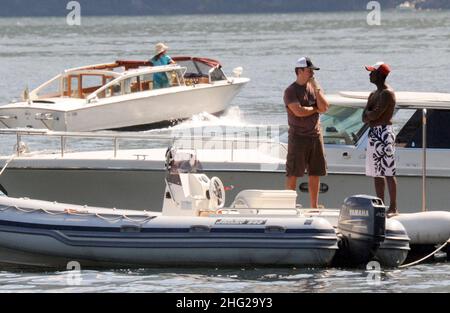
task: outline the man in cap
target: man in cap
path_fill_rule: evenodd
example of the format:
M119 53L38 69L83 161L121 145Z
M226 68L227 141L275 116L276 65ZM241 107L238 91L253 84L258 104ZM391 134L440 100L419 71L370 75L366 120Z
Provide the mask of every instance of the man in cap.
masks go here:
M314 78L314 70L319 70L308 57L301 57L296 62L295 67L296 81L287 88L284 93L284 101L287 112L289 128L288 139L288 152L286 164L286 189L296 190L298 177L303 177L306 170L309 177L310 206L314 208L318 208L318 197L320 182L320 176L326 176L326 164L324 152L323 138L321 132L319 113L323 113L327 111L329 106L322 89Z
M387 182L390 200L390 205L387 212L388 216L397 214L396 194L397 188L395 158L395 135L392 125L392 119L396 103L396 98L393 90L385 81L391 70L390 66L383 62L379 62L371 66L365 66L366 70L370 72L370 82L376 85L378 88L369 95L367 104L362 115L362 121L370 125L366 155L366 175L374 177L375 188L377 196L384 201L385 185L385 181Z

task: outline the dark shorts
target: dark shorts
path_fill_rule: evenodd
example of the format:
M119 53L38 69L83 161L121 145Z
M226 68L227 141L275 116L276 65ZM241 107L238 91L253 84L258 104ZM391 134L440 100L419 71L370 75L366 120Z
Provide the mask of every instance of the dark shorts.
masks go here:
M302 177L306 173L311 176L324 176L327 174L326 167L326 162L324 154L323 136L315 137L301 136L289 134L288 145L288 152L286 164L286 176L291 176Z

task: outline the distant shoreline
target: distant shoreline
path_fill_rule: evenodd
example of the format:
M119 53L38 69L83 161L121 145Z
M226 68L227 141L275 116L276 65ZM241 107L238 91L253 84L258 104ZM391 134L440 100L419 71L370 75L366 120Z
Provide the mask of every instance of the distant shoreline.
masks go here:
M335 11L307 11L285 12L253 12L225 13L226 12L216 13L213 12L209 13L183 13L161 14L92 14L87 13L83 14L83 17L160 17L183 16L203 16L224 15L222 16L231 15L280 15L303 14L315 14L326 13L330 14L337 13L347 13L368 12L368 10L337 10ZM6 16L0 14L0 18L5 18L3 19L12 18L66 18L67 13L56 15L57 14L49 15L12 15ZM450 11L450 9L425 9L413 11L405 11L397 10L394 8L382 10L383 12L392 13L398 13L403 14L414 13L441 12Z
M163 3L159 0L135 0L131 1L111 0L78 0L74 2L69 0L40 0L30 5L29 0L2 0L0 7L0 17L52 17L67 16L71 9L70 2L79 3L81 16L168 16L191 15L227 15L250 14L331 13L367 11L368 0L354 0L350 1L334 0L241 0L173 0ZM392 11L403 4L404 10L410 12L429 10L450 10L450 0L408 0L408 4L404 7L405 0L378 0L382 11Z

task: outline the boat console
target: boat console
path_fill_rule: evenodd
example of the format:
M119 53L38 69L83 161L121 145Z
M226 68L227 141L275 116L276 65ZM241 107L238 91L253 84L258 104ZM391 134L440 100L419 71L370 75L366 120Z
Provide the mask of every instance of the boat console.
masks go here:
M208 178L205 174L199 173L201 166L200 162L197 160L195 151L188 150L178 151L173 148L169 148L166 153L166 161L165 165L167 170L166 183L166 187L164 196L162 214L169 216L198 216L205 212L214 212L224 206L225 202L225 190L222 182L218 177Z
M167 170L166 183L166 187L163 204L162 215L201 216L207 216L210 214L215 214L224 208L225 200L225 188L220 178L214 177L210 178L204 174L200 173L201 169L201 164L197 159L195 150L185 150L179 151L174 148L169 148L166 153L166 161L165 165ZM281 210L297 210L296 204L297 192L292 190L260 190L250 189L248 190L242 190L236 197L228 210L238 211L242 213L255 213L259 210L266 209Z

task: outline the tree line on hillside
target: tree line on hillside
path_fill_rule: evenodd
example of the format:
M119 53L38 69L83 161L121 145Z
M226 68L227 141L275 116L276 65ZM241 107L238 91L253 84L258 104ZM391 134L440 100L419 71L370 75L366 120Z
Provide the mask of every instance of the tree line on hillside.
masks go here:
M273 13L306 12L353 11L365 10L369 0L283 0L173 0L169 1L153 0L78 0L83 15L91 16L106 15L159 15L182 14L219 14L228 13L232 14L247 13ZM64 16L68 13L67 5L71 0L35 0L31 6L29 0L2 0L0 4L0 16ZM410 0L418 9L450 9L450 0ZM378 0L382 9L392 9L405 1L403 0Z

